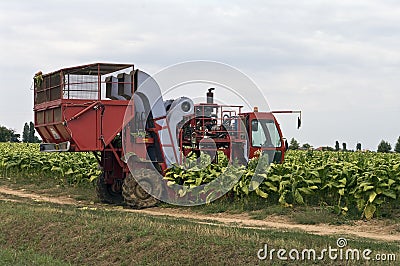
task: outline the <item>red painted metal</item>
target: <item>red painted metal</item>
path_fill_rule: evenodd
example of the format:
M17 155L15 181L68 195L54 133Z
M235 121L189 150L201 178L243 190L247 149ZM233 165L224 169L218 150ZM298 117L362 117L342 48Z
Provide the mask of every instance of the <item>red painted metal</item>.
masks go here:
M110 96L108 89L113 89L112 85L130 84L132 94L137 87L137 81L132 75L131 82L120 81L116 82L108 78L122 72L137 73L132 64L113 64L96 63L63 69L43 75L43 81L40 85L35 83L34 96L35 127L45 143L70 143L70 151L82 151L101 152L100 159L96 156L103 171L105 183L110 184L119 191L121 182L129 172L128 165L122 158L129 157L129 165L148 168L153 165L163 174L167 168L166 158L163 152L163 147L174 147L172 136L176 131L166 126L167 118L162 117L148 123L149 128L139 128L145 136L132 132L131 127L135 122L132 110L131 117L124 118L127 108L135 108L124 95ZM197 104L193 115L184 118L186 122L182 128L191 131L190 136L181 129L179 135L180 155L174 150L174 157L182 163L181 155L186 156L192 151L199 153L203 151L215 154L216 150L223 151L227 157L233 160L237 159L245 162L244 146L249 138L249 159L257 155L256 151L263 150L268 152L275 151L281 156L277 161L282 162L284 158L285 145L279 125L272 112L265 113L259 112L242 113L242 106L228 105L220 105L212 103L212 90L209 90L207 104ZM281 143L280 147L269 148L252 146L251 121L255 119L268 119L273 121L277 128ZM162 143L160 137L160 131L167 129L170 137L170 143ZM124 133L125 151L119 143ZM278 111L275 113L287 113L293 111ZM128 156L130 152L135 152L135 156ZM157 120L165 120L159 124ZM244 128L240 125L244 122ZM152 153L148 152L151 147Z
M260 150L265 151L273 152L277 153L280 157L275 159L275 162L283 162L284 156L286 149L280 126L272 112L257 112L241 113L242 106L207 104L194 105L204 112L188 118L188 121L180 132L180 150L183 151L183 155L186 156L193 151L199 153L201 151L207 152L207 149L199 147L200 141L210 138L215 144L218 150L222 151L226 156L232 160L245 161L244 147L247 140L249 144L249 159L258 156ZM253 119L260 120L269 120L273 121L277 129L281 143L280 147L256 147L252 145L251 122ZM224 115L227 114L226 119L229 119L237 125L236 129L229 128L224 126ZM195 146L193 146L192 138L184 135L185 128L191 128L195 135ZM215 108L217 116L215 117L206 116L204 111L206 107ZM242 122L244 122L244 128L242 128Z
M285 145L279 125L272 112L265 113L261 112L242 113L242 106L228 105L220 105L213 103L213 87L207 94L207 103L195 105L193 114L183 118L185 122L179 132L179 155L176 149L172 136L176 131L167 125L168 121L166 116L152 120L142 121L140 128L135 128L134 106L129 100L125 84L130 84L131 93L133 94L138 84L138 70L135 70L133 64L113 64L96 63L63 69L43 75L42 84L35 83L34 98L35 127L45 143L41 148L51 147L46 151L54 151L65 150L80 152L90 151L94 153L101 169L105 184L109 185L113 193L121 193L123 180L129 173L129 166L134 168L155 168L163 175L167 167L166 156L163 151L163 147L172 147L175 158L180 164L191 151L199 155L201 151L216 155L216 151L223 151L228 158L246 163L246 160L258 156L257 151L273 152L275 162L282 162L284 158ZM274 121L281 143L280 147L252 146L252 132L251 123L254 119ZM168 130L170 143L162 143L160 135L163 130ZM130 73L130 82L125 82L125 74L122 80L117 75L122 73ZM275 113L288 113L293 111L278 111ZM247 144L249 151L248 158L245 149ZM121 85L124 91L119 91Z
M256 147L250 144L249 158L257 157L260 150L265 151L271 151L280 152L280 158L277 162L283 162L286 149L284 141L282 132L278 122L272 112L251 112L249 113L245 113L241 114L241 116L246 117L246 121L248 121L246 126L247 128L247 132L249 132L249 143L252 143L251 125L251 121L256 119L257 120L270 120L274 121L274 123L277 129L279 135L280 141L280 147L273 147L269 148L263 147Z
M45 142L52 143L58 143L70 141L74 151L101 151L110 143L121 130L125 111L128 101L103 101L87 102L87 100L75 99L71 100L62 100L58 103L49 103L46 107L42 108L35 106L35 123L37 131ZM39 122L36 114L40 112L45 112L55 108L61 108L62 112L62 119L56 121L52 120ZM53 132L58 133L58 137ZM102 108L95 108L100 106Z
M60 143L70 141L72 151L101 151L105 149L122 129L123 119L129 100L111 100L101 96L105 88L105 76L127 69L133 69L133 64L110 64L96 63L87 65L69 68L65 68L58 71L47 74L43 76L43 83L41 87L36 87L34 92L35 98L34 113L35 111L35 126L43 141L49 143Z
M192 151L198 154L201 151L213 153L215 148L207 149L209 148L200 147L200 142L203 141L207 142L208 139L212 139L218 151L222 151L229 158L233 160L235 159L244 160L244 156L243 152L246 140L241 137L245 133L241 127L241 122L240 124L242 106L232 105L218 105L213 103L211 104L199 104L195 105L196 115L193 115L187 118L188 122L187 121L180 133L180 150L183 151L183 155L186 156ZM224 125L225 119L227 119L236 124L236 128L231 128L230 126ZM191 136L185 135L185 132L190 128L192 134ZM210 110L214 110L212 116L208 113Z

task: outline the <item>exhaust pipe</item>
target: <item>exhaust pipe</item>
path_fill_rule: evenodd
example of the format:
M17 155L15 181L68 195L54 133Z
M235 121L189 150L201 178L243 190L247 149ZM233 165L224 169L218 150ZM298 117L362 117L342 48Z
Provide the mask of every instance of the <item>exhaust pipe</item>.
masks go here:
M214 102L213 98L214 96L213 92L212 91L216 89L214 88L209 88L207 94L206 93L207 97L207 104L213 104Z

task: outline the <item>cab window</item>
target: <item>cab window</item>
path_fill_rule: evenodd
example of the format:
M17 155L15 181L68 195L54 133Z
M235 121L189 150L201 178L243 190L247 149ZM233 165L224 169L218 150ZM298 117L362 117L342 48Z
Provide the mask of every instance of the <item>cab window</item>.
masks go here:
M259 119L261 120L255 119L251 121L252 142L252 146L257 147L269 147L274 148L281 147L281 142L279 133L277 128L273 120Z

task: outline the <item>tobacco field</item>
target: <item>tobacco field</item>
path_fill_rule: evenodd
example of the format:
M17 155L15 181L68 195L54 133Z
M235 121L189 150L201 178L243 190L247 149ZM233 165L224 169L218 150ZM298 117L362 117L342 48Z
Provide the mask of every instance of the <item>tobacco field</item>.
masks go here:
M0 143L0 175L4 177L20 176L30 178L51 177L56 179L65 184L76 185L93 181L100 175L101 171L98 169L97 162L93 154L89 153L52 153L40 152L39 148L39 144L21 143Z
M349 211L367 219L377 216L383 211L400 210L400 154L391 153L353 152L288 151L284 164L274 164L266 166L263 157L251 160L246 168L229 165L226 159L220 159L218 164L210 164L198 170L198 165L192 163L191 167L174 166L167 171L165 178L169 184L174 183L182 185L188 191L200 185L206 184L226 171L231 176L235 176L237 181L229 193L238 198L249 198L260 197L265 199L267 208L269 204L280 204L287 207L306 205L311 206L330 206L335 213L346 215ZM74 185L93 182L100 174L95 157L90 153L44 153L39 151L39 145L35 144L15 143L0 143L0 175L3 177L20 176L33 179L44 177L54 178L65 184ZM180 195L184 196L185 191L180 191Z
M387 211L400 210L400 155L392 153L354 152L300 151L289 151L283 164L272 164L268 166L265 162L268 158L252 159L246 168L228 165L226 160L222 160L216 165L211 164L199 171L196 165L188 166L175 166L169 169L166 175L167 180L184 186L188 192L201 184L208 183L225 171L229 172L224 176L236 181L231 192L236 197L260 197L265 198L268 204L279 204L289 207L297 205L320 206L330 206L335 213L346 215L349 211L369 220L383 210ZM185 188L177 192L184 197Z

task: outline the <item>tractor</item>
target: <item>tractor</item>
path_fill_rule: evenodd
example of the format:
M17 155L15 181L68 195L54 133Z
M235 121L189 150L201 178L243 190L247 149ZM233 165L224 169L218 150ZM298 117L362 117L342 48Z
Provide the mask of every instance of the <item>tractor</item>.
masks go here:
M39 145L42 152L93 152L103 173L97 178L96 192L102 202L117 204L125 203L134 208L152 207L159 202L159 194L163 193L162 189L156 193L157 188L152 187L151 182L138 182L145 179L149 168L154 169L162 176L172 164L180 163L190 154L208 153L212 156L218 151L222 152L231 160L235 160L245 163L262 152L268 154L270 162L282 163L288 146L274 114L279 113L299 113L298 128L301 122L301 111L293 111L259 112L256 106L253 112L242 112L243 106L235 105L222 105L214 102L214 88L206 88L206 102L196 104L188 97L164 100L157 83L151 76L129 64L94 63L86 65L64 68L47 74L37 73L34 79L34 125L43 142Z

